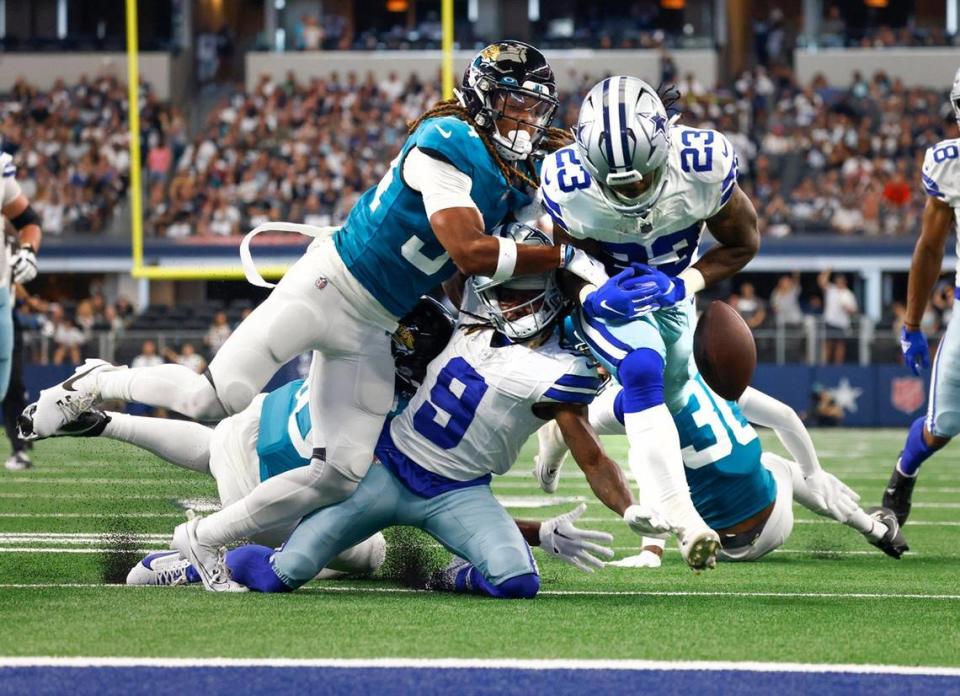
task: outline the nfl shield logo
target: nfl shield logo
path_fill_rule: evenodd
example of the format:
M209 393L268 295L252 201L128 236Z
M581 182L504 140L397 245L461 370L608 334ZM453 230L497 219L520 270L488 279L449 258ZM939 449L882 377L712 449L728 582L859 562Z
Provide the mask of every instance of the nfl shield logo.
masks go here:
M320 290L324 289L328 285L328 281L327 277L319 276L315 282L315 287Z
M893 378L891 385L891 404L898 410L906 414L911 414L923 406L926 400L923 382L920 378L912 377Z

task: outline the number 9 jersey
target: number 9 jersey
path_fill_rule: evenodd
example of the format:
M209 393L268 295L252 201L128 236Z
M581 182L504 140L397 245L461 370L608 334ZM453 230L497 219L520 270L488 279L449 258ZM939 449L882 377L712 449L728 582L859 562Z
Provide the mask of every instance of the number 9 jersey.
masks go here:
M541 172L540 201L555 223L574 238L598 240L605 254L600 257L611 275L633 262L646 263L671 276L677 275L695 261L704 221L714 216L730 199L737 181L738 162L735 150L727 138L717 131L696 129L678 125L670 128L670 151L667 163L667 183L654 209L644 218L627 216L607 204L595 181L581 162L575 145L567 146L546 157Z
M960 220L957 216L957 212L960 207L960 139L943 140L936 145L927 149L922 166L922 183L926 195L939 199L954 209L954 213L958 238L956 251L960 254ZM960 264L958 264L955 286L960 287Z

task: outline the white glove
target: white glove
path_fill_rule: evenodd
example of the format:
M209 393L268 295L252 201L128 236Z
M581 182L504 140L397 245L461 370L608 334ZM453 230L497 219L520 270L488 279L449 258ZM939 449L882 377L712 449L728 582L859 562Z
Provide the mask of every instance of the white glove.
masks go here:
M34 279L38 273L38 267L36 254L31 245L23 245L11 259L11 271L13 283L21 284L28 283Z
M543 550L575 566L584 572L593 573L595 568L603 569L604 563L598 556L609 558L614 556L614 550L593 542L611 543L614 539L611 534L600 531L579 529L572 523L583 514L587 506L582 502L578 507L571 511L542 522L539 531L540 545Z
M627 508L623 515L623 519L634 532L641 535L656 537L662 537L678 531L656 510L635 504Z
M582 250L564 243L561 247L561 261L560 268L573 274L585 281L598 287L602 285L608 280L608 276L602 264Z
M844 524L858 507L859 496L834 476L821 469L813 474L804 478L813 500L813 511L821 515L829 517Z

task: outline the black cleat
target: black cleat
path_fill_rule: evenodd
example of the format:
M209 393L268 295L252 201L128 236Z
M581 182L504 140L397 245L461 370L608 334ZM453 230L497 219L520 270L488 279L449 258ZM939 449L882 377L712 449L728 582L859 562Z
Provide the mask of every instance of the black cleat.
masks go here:
M882 507L872 507L865 510L869 515L886 526L888 531L881 539L875 541L871 540L868 542L881 550L890 557L898 559L909 549L907 542L903 535L895 514L892 510Z
M75 419L65 424L52 435L52 437L95 437L102 434L111 417L104 412L96 409L91 409L82 413ZM18 418L18 428L22 438L33 431L33 414L37 407L35 403L28 406Z
M884 493L881 504L883 508L887 508L895 514L898 524L902 526L906 523L910 513L912 496L917 477L909 477L904 475L895 467Z

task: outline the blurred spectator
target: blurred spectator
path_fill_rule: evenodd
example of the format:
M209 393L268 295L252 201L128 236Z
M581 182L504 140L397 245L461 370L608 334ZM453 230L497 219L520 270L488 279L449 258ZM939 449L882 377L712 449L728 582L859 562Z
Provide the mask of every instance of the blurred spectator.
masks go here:
M203 373L206 367L206 363L202 356L195 351L193 344L189 343L185 343L181 346L179 354L176 350L169 347L165 349L164 355L168 361L173 362L186 367L199 374Z
M211 325L208 330L204 339L204 343L207 347L211 356L215 355L232 333L232 329L228 322L227 316L225 312L220 311L215 314Z
M766 318L766 310L762 299L757 297L753 283L746 282L741 285L739 294L734 303L734 307L740 314L751 329L755 329L762 325Z
M803 320L803 314L799 302L801 291L798 272L791 275L784 275L779 278L776 286L770 296L770 307L778 324L800 324Z
M146 367L153 367L164 363L163 358L158 354L155 342L151 340L145 340L142 344L140 354L135 357L131 363L131 367L135 368Z
M53 335L53 339L56 345L52 359L53 365L61 365L66 359L70 364L78 365L82 362L81 355L81 349L87 340L83 331L77 327L69 317L63 317L57 321Z
M827 364L843 364L846 359L846 346L852 324L852 318L858 314L858 304L854 293L849 289L846 276L842 274L833 274L831 279L831 271L828 267L818 277L818 284L823 292L823 314L826 336L824 343L824 351L823 362Z

